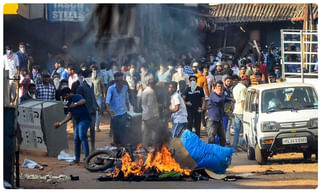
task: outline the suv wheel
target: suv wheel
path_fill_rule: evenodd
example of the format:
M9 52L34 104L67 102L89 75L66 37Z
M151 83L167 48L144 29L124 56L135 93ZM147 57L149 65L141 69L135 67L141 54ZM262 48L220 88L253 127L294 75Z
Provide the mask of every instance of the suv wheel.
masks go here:
M259 148L258 143L255 147L255 158L258 163L259 164L261 165L266 164L268 157L264 151L260 149L260 146Z
M247 154L248 160L255 160L255 152L254 148L250 147L248 143L247 145Z

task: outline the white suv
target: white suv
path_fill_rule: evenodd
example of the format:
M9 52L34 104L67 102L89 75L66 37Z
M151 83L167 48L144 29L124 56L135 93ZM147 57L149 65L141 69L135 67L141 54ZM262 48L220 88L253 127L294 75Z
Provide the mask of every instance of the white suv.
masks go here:
M260 164L265 164L268 157L278 153L297 152L302 152L305 159L310 159L312 154L315 153L317 158L318 134L318 100L316 91L312 85L301 83L273 83L271 84L266 84L249 87L245 104L245 109L243 117L244 138L247 144L247 152L249 160L255 160Z

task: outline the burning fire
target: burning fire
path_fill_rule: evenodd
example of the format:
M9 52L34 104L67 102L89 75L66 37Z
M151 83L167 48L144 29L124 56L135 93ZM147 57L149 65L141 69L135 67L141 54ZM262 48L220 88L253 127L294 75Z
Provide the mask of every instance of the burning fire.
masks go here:
M129 175L139 176L143 176L145 172L151 169L156 170L158 173L165 172L173 171L181 173L189 176L191 171L190 169L182 169L180 166L171 155L170 151L168 149L164 144L161 149L161 151L156 152L155 156L152 152L149 152L145 161L144 160L144 156L141 154L138 155L138 159L134 162L127 151L121 159L122 163L121 170L123 173L124 177L129 177ZM108 174L108 176L117 177L121 171L117 168L115 168L113 172ZM137 151L141 149L141 145L138 145L137 150Z

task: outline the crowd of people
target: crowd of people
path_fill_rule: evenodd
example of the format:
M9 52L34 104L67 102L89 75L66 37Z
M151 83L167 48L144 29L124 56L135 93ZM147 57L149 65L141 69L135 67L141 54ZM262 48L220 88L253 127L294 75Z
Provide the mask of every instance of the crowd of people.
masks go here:
M149 55L139 54L132 57L126 57L126 61L116 56L111 56L98 64L94 61L76 63L72 56L65 53L50 58L44 70L34 64L33 58L27 53L24 43L19 43L19 49L16 53L9 47L5 46L4 68L9 71L10 84L18 83L19 95L16 102L20 103L33 99L48 101L53 101L57 100L68 101L68 115L63 121L55 123L54 127L58 127L72 119L74 123L74 136L76 161L79 161L81 142L84 148L85 156L89 154L87 131L90 130L91 150L95 150L95 132L100 130L100 117L107 112L111 119L111 130L110 134L113 138L113 145L122 145L124 141L127 115L130 110L141 114L144 123L143 140L143 146L155 145L162 142L157 136L165 134L168 129L168 122L172 122L171 137L178 137L185 128L194 132L200 137L201 126L205 127L208 137L208 142L236 148L244 142L239 137L242 130L244 104L246 96L246 91L248 86L281 81L280 67L276 64L274 59L269 60L270 55L260 55L256 57L249 53L247 57L240 58L230 55L225 55L221 50L213 51L209 45L203 54L191 50L185 53L173 54L171 58L165 61L154 62ZM230 130L234 127L234 135L232 145Z

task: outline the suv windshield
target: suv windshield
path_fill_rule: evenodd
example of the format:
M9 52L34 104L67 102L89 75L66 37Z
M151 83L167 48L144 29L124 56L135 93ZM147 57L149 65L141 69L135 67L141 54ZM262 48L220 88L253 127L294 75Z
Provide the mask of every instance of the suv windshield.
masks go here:
M312 87L292 87L288 88L280 88L262 91L262 113L266 113L287 110L294 110L313 109L317 109L318 107L318 102L317 95L315 91Z

